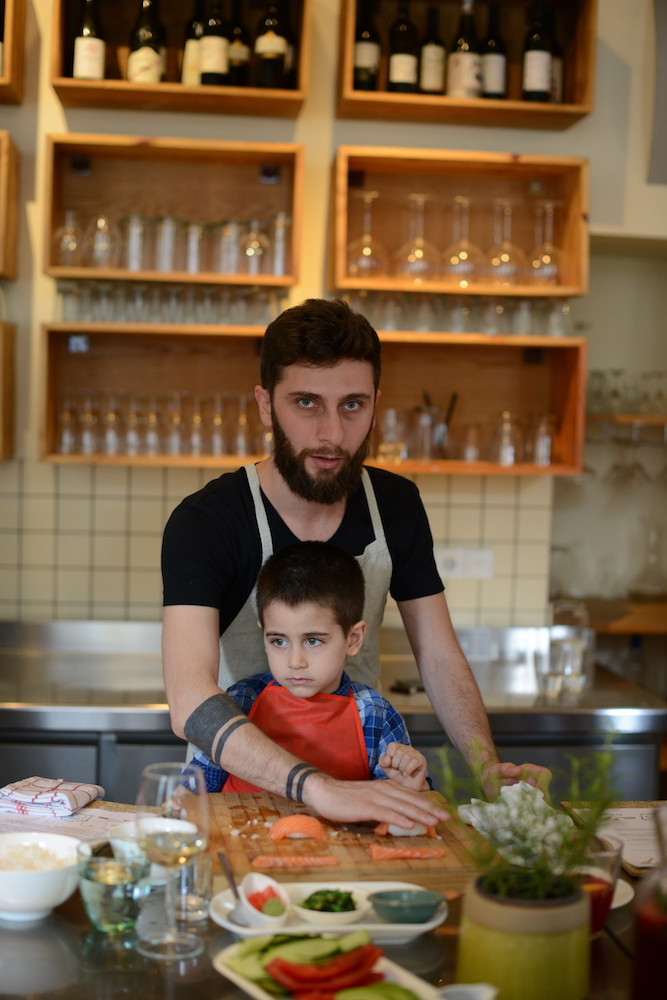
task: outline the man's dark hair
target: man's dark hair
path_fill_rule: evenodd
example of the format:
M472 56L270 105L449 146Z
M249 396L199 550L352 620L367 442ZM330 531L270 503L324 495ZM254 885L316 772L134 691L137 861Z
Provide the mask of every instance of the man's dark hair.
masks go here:
M272 395L283 374L283 369L291 365L300 364L316 367L332 367L343 359L366 361L372 365L375 389L379 385L381 366L381 347L378 335L365 317L352 311L343 300L308 299L299 305L286 310L267 327L262 344L260 367L261 385Z
M363 616L365 589L363 573L357 560L352 554L337 545L316 541L306 541L292 544L281 549L270 557L260 571L257 583L257 600L259 621L263 624L265 610L272 602L280 601L292 609L306 603L313 603L330 609L336 622L346 635Z

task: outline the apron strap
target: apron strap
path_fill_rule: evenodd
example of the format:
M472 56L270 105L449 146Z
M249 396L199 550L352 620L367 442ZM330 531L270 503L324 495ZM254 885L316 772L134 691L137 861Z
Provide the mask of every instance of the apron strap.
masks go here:
M369 510L376 541L380 543L386 548L388 548L384 529L375 494L368 471L364 466L362 472L362 481Z
M260 537L262 552L262 566L273 553L273 542L267 515L262 498L260 485L256 467L254 463L249 463L244 466L252 496Z

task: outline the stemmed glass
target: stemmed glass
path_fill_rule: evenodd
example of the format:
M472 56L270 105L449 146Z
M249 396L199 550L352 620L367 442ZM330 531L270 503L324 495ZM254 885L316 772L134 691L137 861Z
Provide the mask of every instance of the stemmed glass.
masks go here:
M491 284L508 287L526 282L527 262L526 256L522 250L511 242L512 230L512 203L506 198L496 198L494 202L494 244L486 255L485 262L488 278Z
M418 193L412 193L408 195L410 209L409 238L392 256L393 272L396 276L412 279L415 285L419 285L426 281L437 280L440 263L440 254L436 247L424 238L424 208L429 196Z
M241 456L246 456L252 453L251 440L251 436L247 410L248 396L241 392L238 396L238 417L236 427L234 433L234 454Z
M533 283L557 285L562 277L563 252L555 246L553 240L554 218L557 202L543 200L536 203L535 214L535 246L530 255L530 274Z
M347 248L347 272L349 276L369 278L387 275L389 260L389 256L384 244L372 235L372 203L380 194L376 191L355 192L355 196L361 198L363 202L363 232L361 237L350 242Z
M149 860L168 869L165 897L166 928L138 941L137 950L146 957L174 961L193 956L203 951L203 943L197 935L178 931L176 923L175 893L180 869L207 848L209 828L209 804L202 770L197 765L178 763L160 763L147 766L142 772L135 810L137 838L140 848Z
M466 289L472 284L479 281L483 258L481 249L469 241L469 221L470 199L464 196L460 195L454 198L453 223L453 232L454 242L442 253L442 274L444 278L452 278L461 289Z

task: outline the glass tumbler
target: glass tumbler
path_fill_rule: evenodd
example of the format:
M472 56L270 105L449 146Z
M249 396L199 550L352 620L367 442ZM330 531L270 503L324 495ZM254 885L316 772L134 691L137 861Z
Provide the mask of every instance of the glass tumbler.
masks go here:
M125 217L121 221L122 243L122 266L130 271L152 270L154 263L154 221L140 214L133 214Z
M182 221L172 216L164 216L157 219L155 223L155 270L164 273L185 270L185 228Z

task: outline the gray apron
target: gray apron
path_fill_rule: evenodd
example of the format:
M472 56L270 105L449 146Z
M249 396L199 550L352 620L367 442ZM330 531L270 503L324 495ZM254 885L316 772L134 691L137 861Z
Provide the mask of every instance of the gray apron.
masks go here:
M346 669L351 679L374 687L378 686L380 657L379 634L391 578L392 564L376 499L367 470L363 469L362 478L375 538L357 559L362 569L366 586L364 612L367 629L362 649L356 656L348 658ZM220 688L225 690L234 682L257 673L268 672L268 666L261 631L257 624L256 585L241 610L220 638L220 663L218 681ZM255 464L247 464L245 468L253 500L262 548L262 565L273 552L273 544L266 511L262 500L259 480Z

